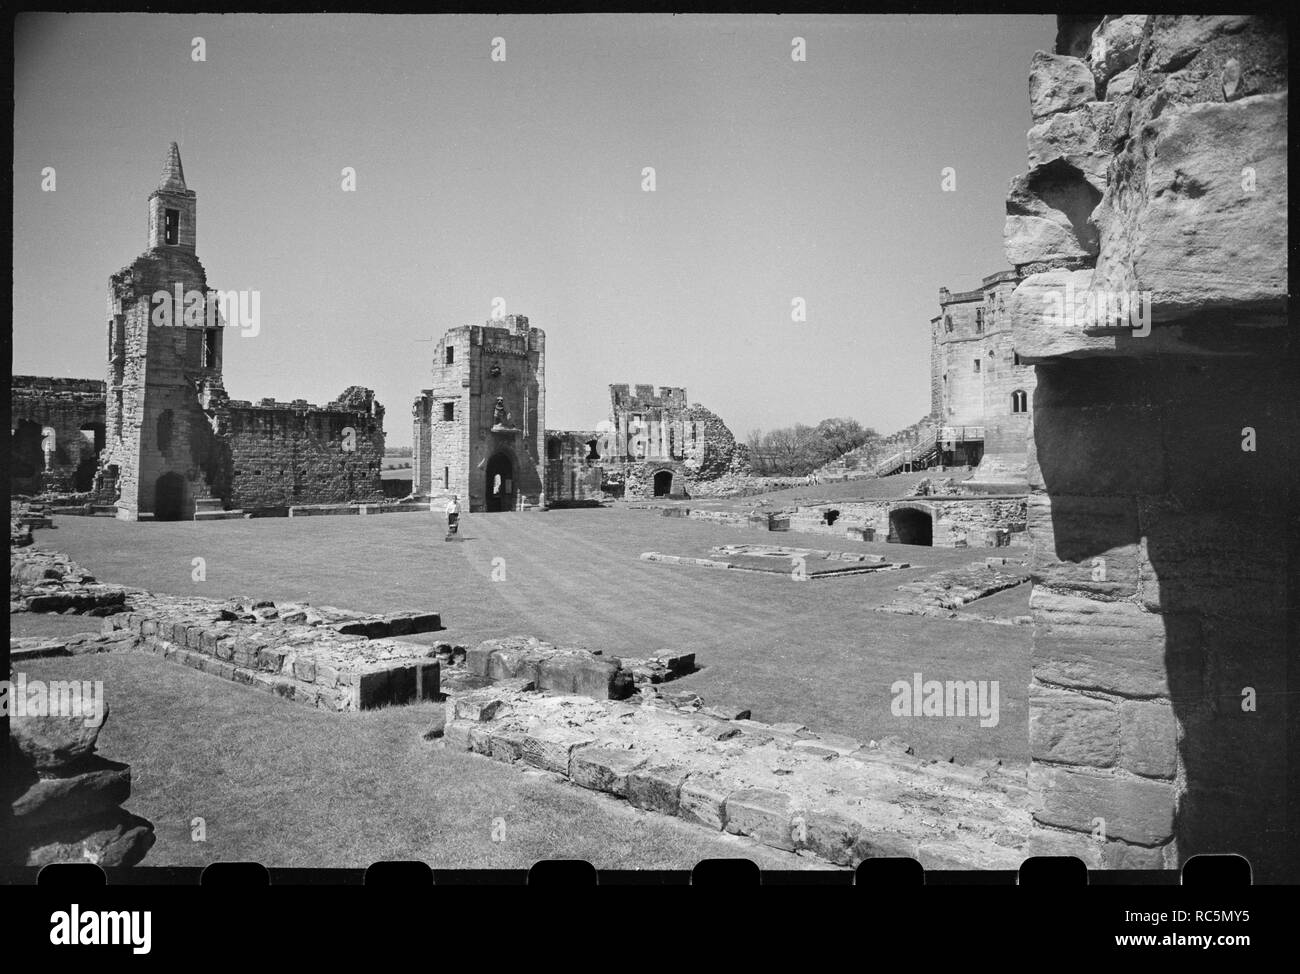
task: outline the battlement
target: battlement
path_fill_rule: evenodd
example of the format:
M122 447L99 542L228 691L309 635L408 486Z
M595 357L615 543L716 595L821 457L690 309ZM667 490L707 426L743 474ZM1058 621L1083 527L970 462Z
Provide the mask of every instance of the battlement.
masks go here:
M652 384L638 384L633 387L628 384L610 384L611 404L615 411L629 409L684 409L688 407L687 390L683 387L659 387L658 391Z

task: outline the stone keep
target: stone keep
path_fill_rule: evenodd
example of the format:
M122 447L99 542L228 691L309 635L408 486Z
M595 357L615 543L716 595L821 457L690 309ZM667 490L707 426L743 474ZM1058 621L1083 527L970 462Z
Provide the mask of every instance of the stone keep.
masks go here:
M474 512L517 510L530 507L545 507L544 438L545 404L545 334L522 315L512 315L480 325L450 329L435 347L431 385L413 403L413 493L425 497L459 496L463 510Z
M203 296L201 321L207 322L207 273L196 256L196 193L187 188L177 144L172 143L157 187L149 197L148 250L110 279L108 306L108 351L106 451L100 462L105 478L118 487L117 513L122 520L192 515L198 499L219 496L227 491L228 473L218 429L226 397L222 376L222 327L186 327L180 317L183 307L171 307L172 325L153 326L154 295L197 292Z
M1029 450L1034 636L1029 724L1035 829L1030 852L1080 855L1090 866L1173 869L1196 853L1239 853L1251 861L1257 881L1279 880L1297 857L1286 827L1287 752L1294 753L1296 722L1288 722L1286 532L1294 474L1294 346L1287 320L1287 24L1281 17L1130 15L1062 18L1054 52L1034 55L1030 73L1029 172L1011 182L1005 232L1007 257L1025 277L1009 300L1016 350L1037 372ZM1100 315L1095 309L1138 306L1149 300L1149 323Z

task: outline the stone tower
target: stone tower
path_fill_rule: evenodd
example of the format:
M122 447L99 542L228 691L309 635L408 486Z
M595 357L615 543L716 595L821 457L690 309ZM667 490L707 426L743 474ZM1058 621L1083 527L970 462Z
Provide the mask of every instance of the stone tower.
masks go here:
M196 194L187 187L177 144L171 143L157 188L149 196L148 250L110 278L108 304L108 361L105 451L100 462L100 492L116 496L117 516L125 520L189 518L197 507L218 506L229 490L223 430L227 400L222 380L222 322L208 292L205 270L196 256Z
M502 511L544 506L545 335L542 330L530 327L526 316L513 315L481 325L450 329L435 348L431 386L414 401L413 492L419 497L459 496L464 509L471 512Z

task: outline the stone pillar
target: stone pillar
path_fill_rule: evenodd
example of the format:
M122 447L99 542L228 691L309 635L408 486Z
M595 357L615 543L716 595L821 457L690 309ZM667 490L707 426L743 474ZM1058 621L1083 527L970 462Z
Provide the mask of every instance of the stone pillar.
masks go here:
M1034 55L1030 79L1029 173L1012 181L1005 234L1008 259L1026 276L1008 302L1017 352L1037 369L1029 447L1034 637L1029 723L1035 830L1028 852L1077 855L1092 867L1173 869L1195 853L1237 852L1250 858L1257 879L1281 879L1295 857L1286 830L1287 690L1285 540L1294 423L1286 317L1286 29L1283 21L1256 17L1111 16L1101 19L1084 45L1076 21L1061 27L1067 50Z

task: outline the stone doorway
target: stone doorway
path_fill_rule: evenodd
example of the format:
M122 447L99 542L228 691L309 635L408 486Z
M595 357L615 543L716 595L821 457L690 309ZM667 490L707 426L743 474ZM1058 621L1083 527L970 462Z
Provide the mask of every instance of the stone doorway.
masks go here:
M511 511L515 509L514 494L514 474L513 463L506 453L497 453L488 462L485 473L485 512Z
M662 470L655 473L653 479L653 496L658 497L669 496L671 492L673 476L673 472L666 470Z
M11 450L11 479L38 477L44 469L44 460L42 448L42 426L34 421L24 419L19 421L13 431Z
M927 512L909 508L890 511L888 542L893 543L929 546L933 545L933 525L932 516Z
M183 519L185 504L185 480L179 473L169 472L161 475L156 482L154 504L154 519L161 521L174 521Z

